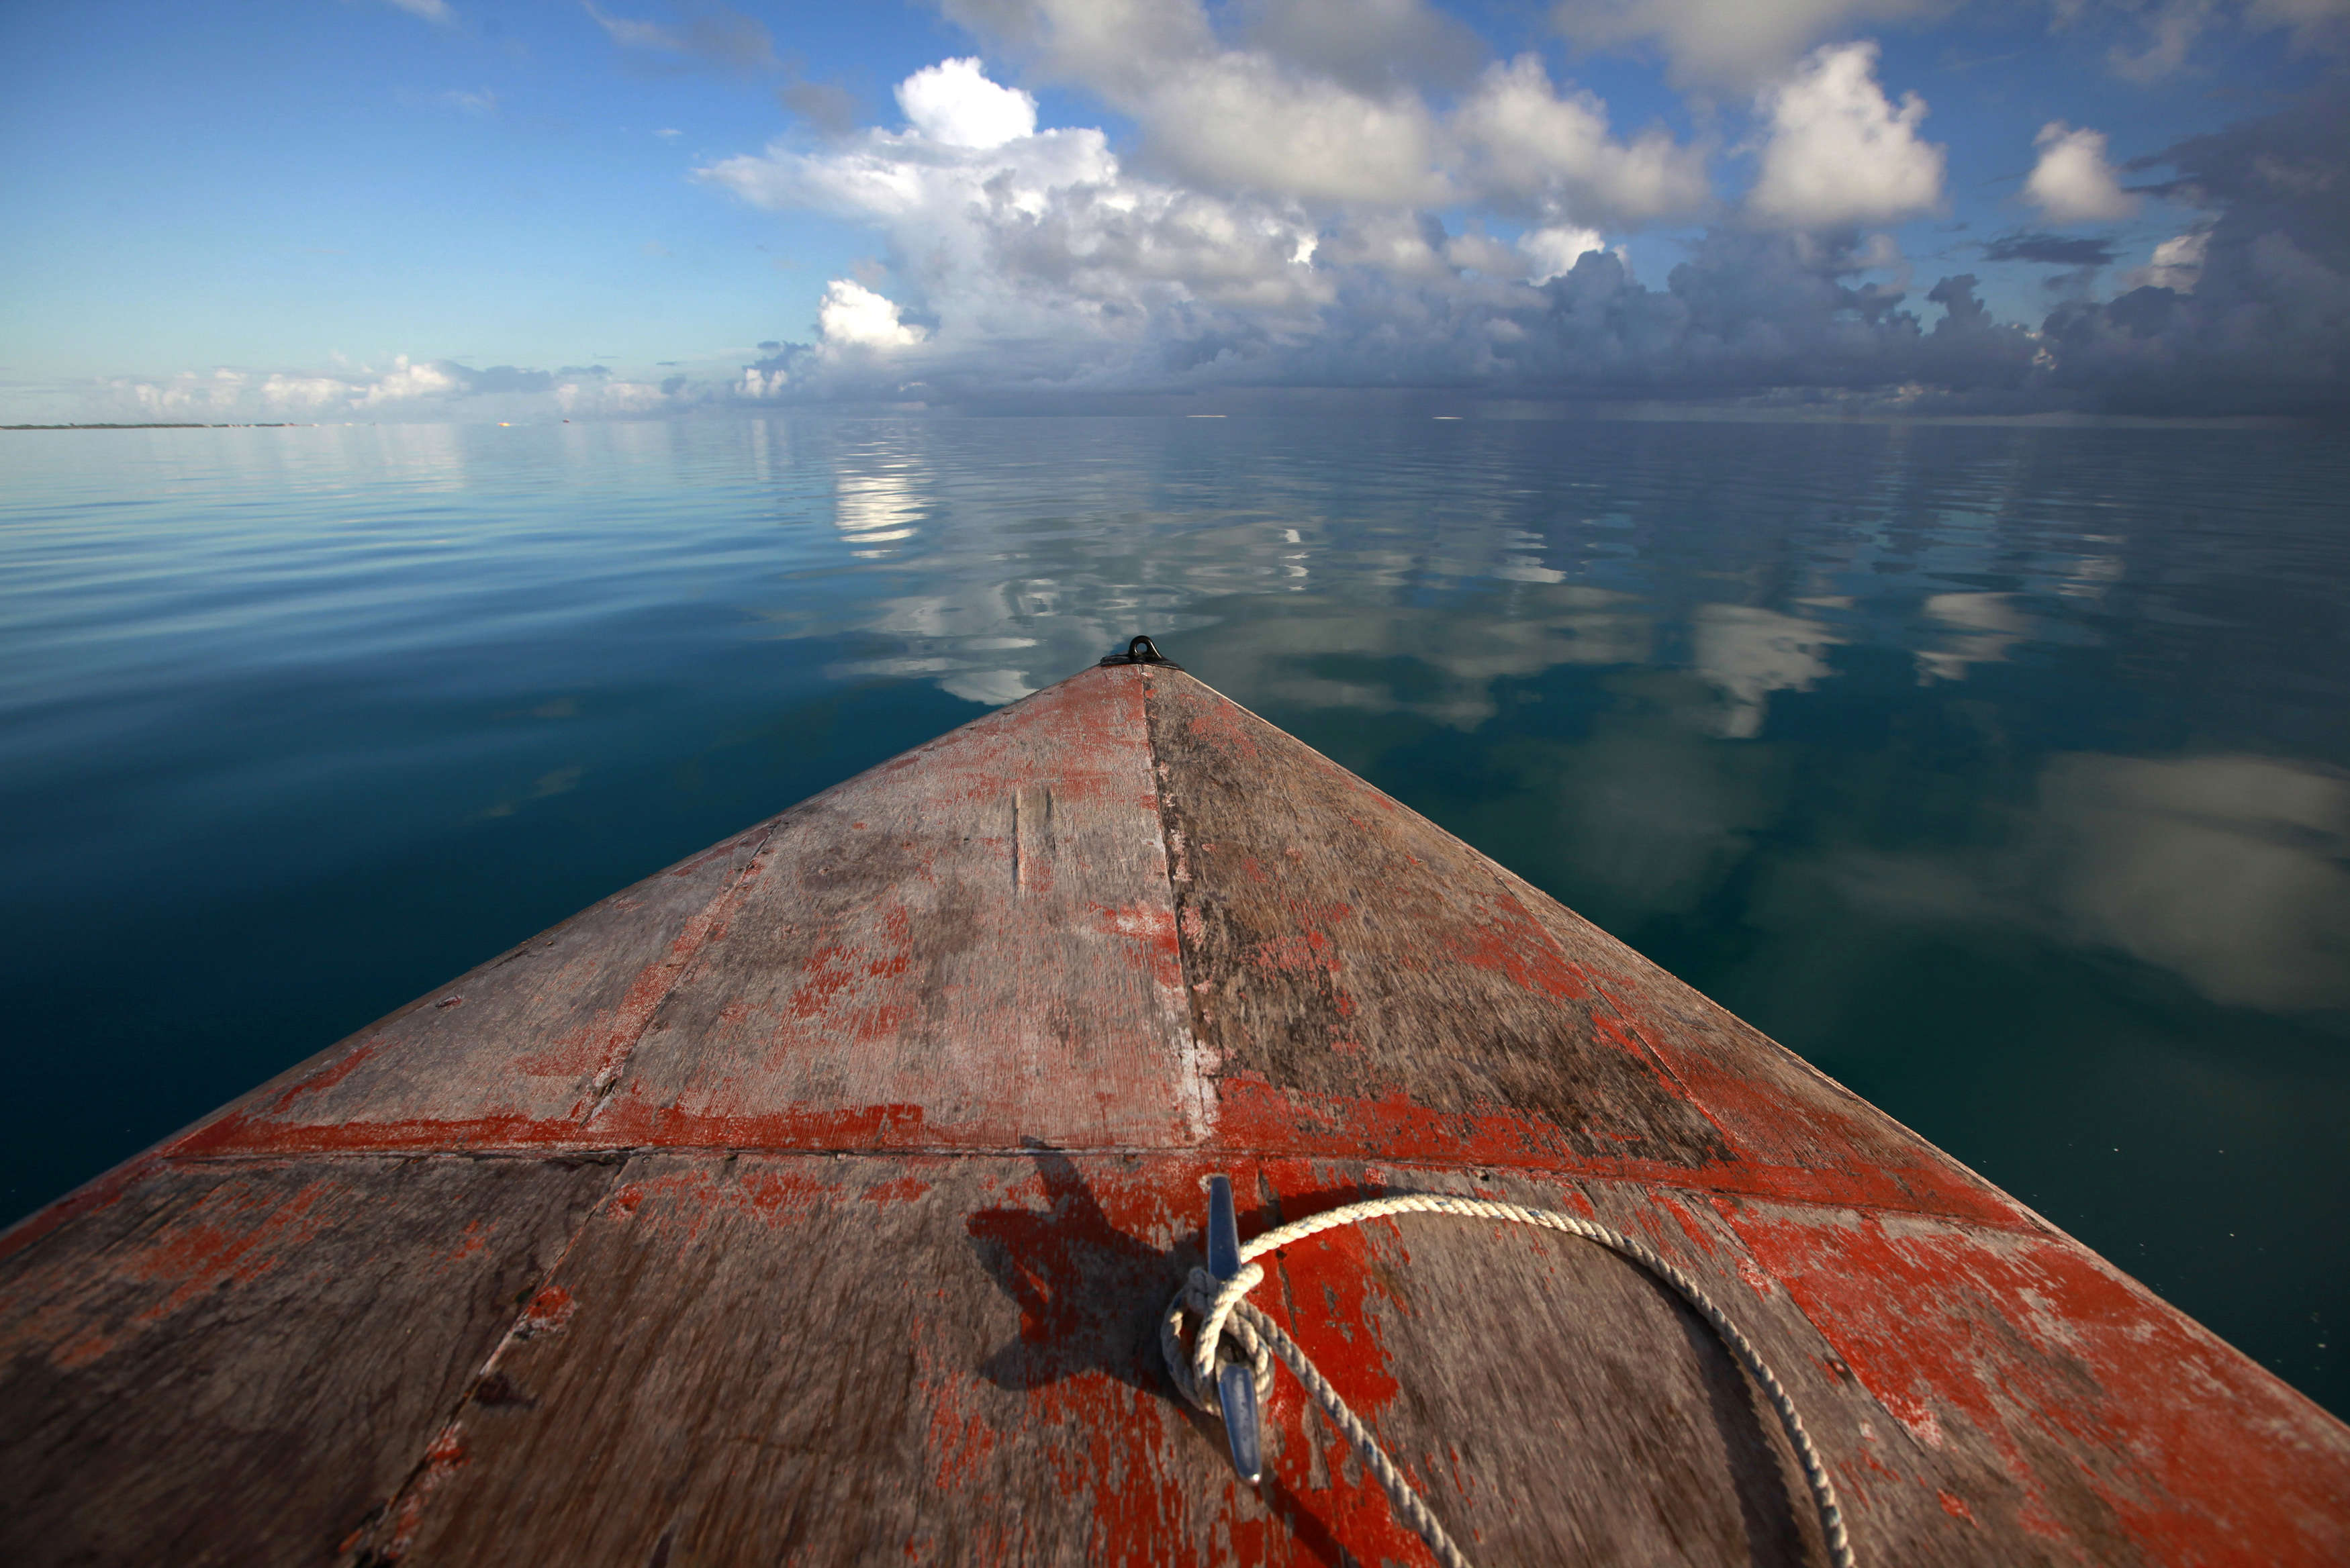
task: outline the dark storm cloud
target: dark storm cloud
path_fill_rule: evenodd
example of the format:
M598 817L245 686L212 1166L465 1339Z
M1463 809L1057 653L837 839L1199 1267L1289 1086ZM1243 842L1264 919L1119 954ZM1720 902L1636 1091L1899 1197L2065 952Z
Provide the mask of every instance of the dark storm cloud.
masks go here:
M2110 241L2097 238L2070 238L2046 234L2023 233L1997 237L1984 245L1985 260L1992 262L2015 261L2072 267L2109 265L2116 257Z
M1945 306L1942 318L1929 327L1900 290L1852 283L1864 256L1856 234L1831 241L1722 229L1707 235L1659 290L1637 283L1614 254L1588 251L1571 272L1539 287L1534 308L1472 306L1446 318L1440 297L1423 297L1418 314L1438 348L1423 363L1426 380L1527 394L1686 397L1740 395L1788 387L1847 389L1923 383L1947 394L2014 391L2027 379L2033 347L2023 331L1992 322L1975 296L1972 276L1942 278L1928 293L1926 303ZM1388 361L1396 318L1411 315L1400 301L1356 300L1362 319L1344 347L1317 367L1328 379L1359 380Z
M1568 274L1542 285L1470 285L1451 275L1404 284L1371 268L1348 270L1310 334L1269 325L1250 314L1195 308L1166 313L1150 349L1114 367L1067 344L990 345L984 353L858 360L793 344L753 368L770 385L789 393L976 403L1055 393L1161 392L1245 388L1292 389L1441 389L1475 395L1546 398L1720 398L1803 389L1843 393L1893 387L1955 407L2003 405L2030 396L2035 343L2024 329L1992 321L1970 274L1939 279L1918 305L1941 310L1930 326L1904 291L1855 281L1871 257L1856 233L1822 238L1723 229L1707 235L1659 289L1638 283L1614 254L1587 251Z
M2135 412L2259 412L2350 415L2350 94L2337 87L2291 110L2179 143L2157 159L2178 172L2161 191L2215 213L2202 239L2200 268L2190 290L2151 283L2107 302L2060 306L2044 322L2052 387L2105 408Z

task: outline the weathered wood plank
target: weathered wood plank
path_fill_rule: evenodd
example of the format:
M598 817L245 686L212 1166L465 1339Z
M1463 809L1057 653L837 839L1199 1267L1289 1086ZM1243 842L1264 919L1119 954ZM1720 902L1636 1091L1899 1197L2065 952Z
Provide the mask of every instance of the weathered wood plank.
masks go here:
M1153 1318L1195 1249L1208 1158L1044 1152L1029 1157L644 1156L634 1161L554 1276L550 1332L511 1342L371 1546L434 1563L515 1563L560 1552L576 1563L930 1558L1021 1562L1426 1562L1344 1445L1281 1375L1262 1497L1233 1484L1217 1431L1179 1407L1157 1367ZM2117 1279L2059 1241L1958 1222L1900 1220L1932 1231L1939 1281L1898 1283L1877 1317L1950 1333L1912 1354L1956 1378L1947 1386L1887 1388L1843 1315L1814 1324L1804 1249L1878 1222L1849 1212L1691 1201L1638 1184L1289 1159L1228 1164L1243 1194L1281 1195L1248 1216L1244 1231L1383 1189L1472 1190L1597 1215L1673 1256L1735 1314L1791 1386L1840 1486L1865 1563L2335 1562L2350 1528L2324 1490L2350 1473L2350 1447L2254 1369L2206 1394L2201 1423L2153 1418L2126 1329L2068 1343L2049 1325L2075 1313L2113 1316ZM1416 1219L1332 1233L1277 1254L1260 1295L1375 1427L1482 1563L1817 1562L1816 1523L1770 1411L1693 1314L1632 1266L1589 1244L1510 1227ZM1782 1277L1741 1240L1755 1225L1800 1271ZM2315 1451L2247 1452L2296 1425ZM2139 1510L2158 1492L2168 1509L2151 1537ZM1966 1304L1938 1318L1927 1292L1939 1288ZM2128 1314L2163 1310L2136 1292Z
M159 1168L119 1199L0 1261L0 1562L22 1566L67 1563L314 1564L323 1563L408 1480L409 1472L617 1170L616 1165L454 1159L305 1161L263 1168L217 1164Z
M1303 1425L1294 1386L1282 1397L1265 1496L1235 1486L1216 1433L1176 1404L1157 1367L1153 1324L1199 1221L1201 1161L1053 1155L858 1159L649 1156L634 1163L555 1277L567 1314L560 1331L509 1345L487 1382L497 1396L462 1413L430 1490L387 1520L416 1561L466 1564L536 1560L557 1543L581 1563L923 1559L1083 1563L1421 1559L1420 1550L1328 1431ZM1328 1357L1377 1419L1416 1410L1399 1426L1406 1443L1435 1434L1451 1469L1418 1465L1496 1563L1549 1559L1562 1542L1608 1541L1623 1561L1712 1563L1758 1545L1762 1561L1794 1561L1801 1539L1762 1428L1717 1412L1729 1362L1649 1286L1606 1270L1544 1311L1577 1330L1557 1346L1523 1333L1503 1347L1425 1335L1389 1376L1377 1352ZM1451 1278L1419 1260L1459 1253L1463 1238L1412 1237L1409 1265L1342 1237L1293 1283L1315 1310L1311 1322L1326 1357L1339 1335L1384 1333L1364 1304L1398 1304ZM1513 1414L1548 1415L1538 1434L1488 1433L1448 1400L1518 1390ZM1495 1247L1491 1270L1536 1279L1583 1261ZM1295 1189L1306 1170L1263 1171L1263 1184Z
M1202 1093L1182 997L1174 914L1149 769L1140 670L1099 668L978 722L788 813L743 903L662 1003L597 1128L632 1144L743 1147L1180 1144L1194 1137Z
M1836 1367L1938 1458L1966 1452L1985 1456L1997 1471L1970 1487L1949 1486L1970 1525L1986 1525L1986 1497L2006 1507L2024 1539L2066 1542L2074 1555L2099 1563L2350 1563L2350 1429L2103 1259L2064 1238L1994 1230L1908 1214L1825 1210L1747 1199L1718 1199L1713 1206L1751 1258L1833 1347Z
M1542 1166L1845 1201L1890 1204L2022 1221L2013 1202L1732 1016L1407 808L1183 673L1151 670L1149 711L1197 1037L1214 1075L1218 1140L1237 1147Z
M699 950L721 929L775 825L760 825L633 885L428 994L240 1099L163 1146L172 1157L585 1146L608 1142L582 1125L618 1076L656 1008Z

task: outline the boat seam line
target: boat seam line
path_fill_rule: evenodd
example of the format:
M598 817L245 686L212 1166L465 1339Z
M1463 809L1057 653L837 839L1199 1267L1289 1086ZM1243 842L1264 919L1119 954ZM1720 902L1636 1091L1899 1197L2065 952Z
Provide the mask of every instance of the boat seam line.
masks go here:
M518 1298L522 1310L510 1321L478 1369L461 1386L446 1418L428 1433L423 1452L378 1510L346 1535L338 1551L338 1568L356 1568L369 1563L397 1563L403 1554L419 1521L400 1521L401 1503L413 1495L419 1511L432 1490L424 1484L431 1473L436 1449L457 1430L476 1390L517 1338L536 1301L549 1289L581 1238L595 1221L625 1172L626 1161L614 1161L600 1191L583 1207L581 1217L553 1260Z
M1589 1182L1818 1209L1905 1215L1977 1226L2017 1234L2049 1235L2028 1217L2006 1218L1952 1209L1758 1190L1751 1188L1670 1179L1651 1174L1616 1174L1555 1166L1423 1157L1346 1156L1330 1151L1274 1147L1107 1144L1053 1147L1045 1151L1063 1158L1186 1156L1261 1161L1304 1160L1322 1165L1352 1158L1369 1167L1395 1170L1501 1172L1569 1182ZM1040 1151L1036 1146L876 1145L799 1146L630 1144L555 1147L515 1146L502 1147L225 1151L160 1160L172 1166L276 1166L307 1160L330 1162L432 1158L567 1160L619 1165L638 1158L667 1155L718 1158L744 1155L778 1158L1034 1158ZM2077 1240L2058 1231L2055 1235L2081 1246Z

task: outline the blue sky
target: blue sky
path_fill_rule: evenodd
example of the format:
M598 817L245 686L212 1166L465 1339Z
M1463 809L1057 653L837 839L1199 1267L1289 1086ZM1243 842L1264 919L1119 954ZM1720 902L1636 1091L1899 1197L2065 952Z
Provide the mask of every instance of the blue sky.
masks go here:
M637 417L837 398L941 404L1404 387L1503 396L1895 400L1918 408L2338 410L2350 337L2350 123L2341 111L2350 0L1580 0L1439 8L1409 0L948 0L942 7L318 0L275 5L13 6L0 14L0 415L12 419Z

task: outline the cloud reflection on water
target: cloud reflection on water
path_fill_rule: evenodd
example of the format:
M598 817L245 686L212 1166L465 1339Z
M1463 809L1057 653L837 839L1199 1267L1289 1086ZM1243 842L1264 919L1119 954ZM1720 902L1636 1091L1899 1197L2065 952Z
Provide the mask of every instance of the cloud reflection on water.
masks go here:
M1921 646L1916 650L1920 680L1962 681L1972 666L2000 662L2007 658L2010 649L2031 636L2031 621L2015 607L2011 595L1981 592L1959 592L1930 595L1921 607L1926 618L1936 624L1935 647Z
M2322 766L2265 756L2178 757L2128 743L2064 746L2031 678L1999 673L2068 653L2173 660L2227 628L2159 604L2195 578L2158 524L2181 502L2143 490L2126 504L2074 472L2050 483L2051 452L2030 437L1944 441L1929 430L1892 432L1846 483L1752 449L1742 484L1701 483L1607 441L1575 441L1576 465L1543 485L1513 467L1541 449L1523 444L1496 466L1421 470L1366 452L1376 480L1222 427L1213 469L1157 442L1080 462L1017 466L1003 482L979 485L951 451L972 432L915 424L838 444L831 458L837 529L882 591L817 624L871 648L834 673L923 678L970 701L1004 702L1053 681L1142 629L1236 697L1294 723L1427 724L1452 735L1442 772L1478 781L1457 815L1507 863L1543 869L1618 927L1662 916L1773 921L1770 889L1806 880L1856 919L2006 929L2078 950L2116 950L2179 976L2220 1003L2289 1011L2345 1005L2342 784ZM1409 794L1419 764L1377 750L1351 760ZM1587 713L1565 736L1538 706L1569 697ZM1910 799L1939 801L1934 820L1891 829ZM1877 804L1829 796L1865 777ZM1885 654L1908 672L1896 688L1882 684ZM2137 647L2106 649L2119 624Z
M1846 846L1823 852L1788 868L1825 890L1856 917L1910 929L2002 929L2085 952L2117 952L2176 975L2216 1004L2287 1013L2350 1009L2350 783L2337 771L2255 755L2157 758L2059 753L2041 762L2029 806L1981 814L1990 842L1964 847L1888 851Z
M2253 756L2210 756L2170 759L2073 755L2052 758L2041 775L2039 803L2045 883L2051 902L2075 940L2109 946L2178 973L2216 1002L2282 1011L2350 1007L2350 778L2293 762Z
M1762 732L1769 696L1777 691L1804 691L1829 673L1825 649L1846 640L1815 621L1754 605L1712 603L1697 606L1691 617L1690 641L1694 666L1723 694L1727 703L1719 732L1725 739L1752 740ZM1847 601L1832 607L1850 607Z

